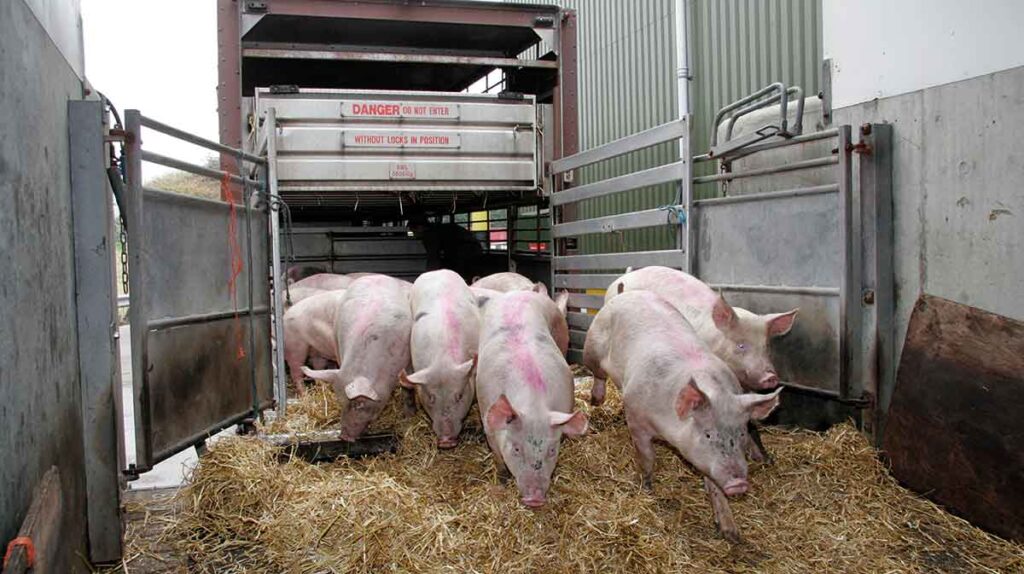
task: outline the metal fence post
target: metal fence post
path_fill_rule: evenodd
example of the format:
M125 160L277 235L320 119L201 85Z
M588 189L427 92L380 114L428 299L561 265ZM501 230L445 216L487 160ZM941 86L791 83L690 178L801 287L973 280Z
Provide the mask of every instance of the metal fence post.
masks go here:
M284 207L278 194L277 178L276 123L276 110L272 107L267 110L264 123L267 151L267 182L270 196L269 203L278 205L278 209L270 209L270 228L272 267L272 291L274 315L275 355L274 383L277 415L282 418L286 415L287 392L285 373L283 346L283 306L282 285L284 281L281 266L280 225L280 209Z

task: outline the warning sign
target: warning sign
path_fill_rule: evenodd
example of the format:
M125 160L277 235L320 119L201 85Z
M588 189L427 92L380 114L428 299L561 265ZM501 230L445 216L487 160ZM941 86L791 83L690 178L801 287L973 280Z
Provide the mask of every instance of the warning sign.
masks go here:
M405 180L416 179L415 165L407 162L393 162L389 164L389 179L394 180Z
M458 119L460 110L458 104L419 102L367 101L343 101L341 105L341 117L371 118L416 118L439 119Z
M449 132L403 131L344 131L344 146L369 147L427 148L458 148L461 144L461 139L459 133Z

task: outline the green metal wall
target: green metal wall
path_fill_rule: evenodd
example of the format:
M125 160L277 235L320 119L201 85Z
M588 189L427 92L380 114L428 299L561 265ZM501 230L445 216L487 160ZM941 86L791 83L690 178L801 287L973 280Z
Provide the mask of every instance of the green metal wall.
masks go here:
M707 150L715 110L775 80L802 86L808 95L818 93L822 57L821 0L691 0L690 40L691 72L692 151L696 154ZM587 149L676 118L675 0L564 0L556 3L578 11L580 148ZM651 208L677 202L675 188L669 185L643 189L581 203L580 217L587 218ZM669 227L582 238L580 248L585 253L662 249L672 247L675 236ZM581 170L579 184L669 163L677 157L678 146L665 144ZM697 191L699 197L717 193L711 185Z

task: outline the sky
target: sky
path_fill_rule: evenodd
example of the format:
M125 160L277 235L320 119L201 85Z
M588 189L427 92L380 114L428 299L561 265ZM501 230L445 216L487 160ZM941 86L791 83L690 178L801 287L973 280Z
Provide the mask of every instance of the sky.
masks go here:
M86 76L93 87L106 95L123 114L125 109L139 109L146 116L209 139L218 140L216 5L215 0L82 0L82 11ZM143 139L146 150L201 164L211 152L144 129ZM143 170L145 180L169 170L155 164L144 163Z

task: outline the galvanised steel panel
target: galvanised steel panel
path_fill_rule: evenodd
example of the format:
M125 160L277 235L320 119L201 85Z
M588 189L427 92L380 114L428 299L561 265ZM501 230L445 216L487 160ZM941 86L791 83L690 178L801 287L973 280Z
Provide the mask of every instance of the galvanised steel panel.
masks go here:
M319 189L343 189L353 191L380 191L422 188L514 190L535 189L538 183L540 154L538 149L537 110L532 97L502 99L492 95L384 91L304 90L290 94L274 94L262 89L257 94L257 112L263 114L273 107L278 124L277 139L279 189L286 199L295 186L313 182Z
M697 271L701 279L712 284L767 285L815 287L839 287L843 257L840 241L837 192L821 194L736 203L704 204L698 210Z

